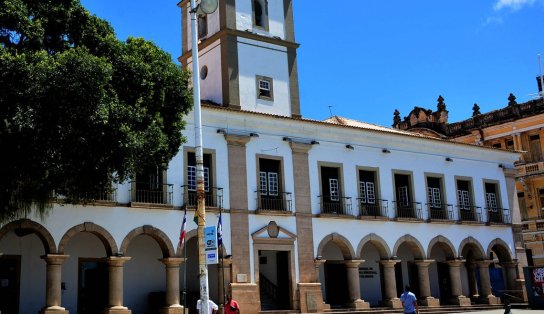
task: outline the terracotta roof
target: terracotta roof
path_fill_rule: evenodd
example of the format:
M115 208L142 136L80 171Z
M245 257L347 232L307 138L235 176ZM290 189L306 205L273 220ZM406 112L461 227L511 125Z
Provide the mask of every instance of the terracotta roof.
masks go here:
M400 134L418 137L426 137L426 136L418 133L406 131L401 130L382 126L356 120L338 116L333 116L333 117L323 120L323 122L334 124L342 125L360 128L393 133Z

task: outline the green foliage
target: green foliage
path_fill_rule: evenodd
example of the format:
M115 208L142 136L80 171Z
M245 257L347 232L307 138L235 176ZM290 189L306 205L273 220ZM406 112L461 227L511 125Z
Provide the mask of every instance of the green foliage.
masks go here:
M110 186L112 181L124 181L141 169L149 166L164 165L176 154L184 139L181 134L184 127L183 117L191 108L191 95L188 86L189 75L172 62L170 56L152 43L138 38L130 38L125 42L120 42L107 22L89 14L77 0L0 0L0 110L0 142L3 164L0 168L0 222L23 216L35 205L42 213L47 210L50 197L54 194L64 195L69 202L84 202Z

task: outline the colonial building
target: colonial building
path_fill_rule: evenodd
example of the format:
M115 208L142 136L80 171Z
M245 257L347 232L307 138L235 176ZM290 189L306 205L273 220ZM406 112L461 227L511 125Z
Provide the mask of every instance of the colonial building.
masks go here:
M450 140L501 149L513 150L521 152L520 160L515 163L516 173L516 190L523 224L513 227L520 236L517 244L518 250L523 248L522 239L527 252L529 265L544 266L544 168L543 147L544 133L542 129L544 125L544 101L543 97L523 103L518 104L514 95L510 93L507 105L503 108L482 114L478 105L474 104L472 117L456 123L448 123L448 113L442 96L438 100L437 111L415 107L404 120L400 118L400 113L395 111L393 127ZM536 78L541 93L540 78Z
M339 117L321 121L302 118L299 102L292 1L222 0L218 11L200 19L203 140L208 227L217 225L219 210L223 210L223 263L209 265L210 298L222 304L225 289L230 289L245 313L257 313L261 310L293 310L300 313L317 312L329 308L400 307L399 294L406 283L413 287L422 305L435 306L450 304L465 306L475 303L496 304L505 291L524 300L523 279L511 223L521 224L514 192L516 152L456 142ZM185 295L188 308L193 312L198 295L196 225L189 217L185 251L177 246L184 210L192 218L195 210L195 171L193 116L187 116L186 142L164 172L145 168L131 182L115 185L115 193L99 196L94 204L74 205L55 203L47 216L34 215L0 225L0 308L3 313L96 313L105 309L107 313L180 313ZM190 67L188 1L181 1L184 45L181 63Z

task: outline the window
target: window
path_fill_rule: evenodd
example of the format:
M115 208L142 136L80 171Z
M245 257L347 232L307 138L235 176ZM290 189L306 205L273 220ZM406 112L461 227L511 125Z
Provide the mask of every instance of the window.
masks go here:
M339 190L338 179L334 179L330 178L329 181L329 190L330 200L333 201L339 201Z
M188 191L193 191L193 192L197 190L197 183L196 179L197 175L196 166L196 157L194 152L188 152L187 179L187 187ZM210 174L211 154L204 154L203 158L204 160L204 184L205 192L210 192Z
M266 0L254 0L252 1L253 5L253 26L256 28L262 29L263 30L268 31L268 1Z
M501 146L502 148L501 143L496 143L492 144L492 147L495 148L501 148Z
M136 178L135 187L134 191L132 195L132 200L136 202L147 203L162 204L164 199L163 190L165 187L164 183L163 170L157 166L154 166L143 169L137 173Z
M376 204L376 200L375 179L375 172L371 171L359 170L359 186L360 204Z
M410 185L411 179L410 175L400 174L395 174L394 176L395 182L397 202L399 207L410 207L411 201L412 203L411 196L411 190Z
M343 198L342 193L340 171L341 167L327 166L320 166L321 182L321 192L322 210L326 213L345 213L344 203L345 199Z
M497 185L494 183L485 183L485 191L486 207L489 211L496 212L497 212L499 207L497 193Z
M273 82L272 78L261 76L257 76L256 80L257 82L257 97L260 99L269 100L273 100Z
M207 15L203 14L198 16L198 38L204 38L207 36L208 32L207 19Z
M506 143L506 148L510 150L514 150L514 144L513 140L507 140Z
M427 177L427 199L429 207L434 208L441 208L442 206L441 183L441 182L440 178L434 177Z
M279 176L278 173L272 172L267 172L261 171L260 173L261 195L277 196L279 192L279 185L278 180Z
M470 181L464 180L457 180L457 195L458 205L459 209L464 210L471 210Z
M259 185L258 202L259 209L268 210L285 210L287 205L285 201L285 194L282 190L281 169L281 159L258 158L258 175Z
M529 137L529 149L531 156L533 162L541 161L542 159L542 153L539 135L532 135L530 136Z

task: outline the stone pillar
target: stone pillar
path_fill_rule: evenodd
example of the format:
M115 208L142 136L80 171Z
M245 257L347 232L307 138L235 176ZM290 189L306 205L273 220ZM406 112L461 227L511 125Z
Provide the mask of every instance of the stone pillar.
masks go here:
M510 290L520 290L517 283L517 262L503 262L501 263L500 263L504 270L504 272L505 278L507 282L507 289Z
M462 287L460 267L466 261L462 260L451 260L447 262L449 269L450 279L451 285L451 289L452 297L450 301L453 304L464 306L471 306L471 300L463 295L462 294Z
M236 243L236 245L232 245L232 282L231 286L233 295L233 299L237 300L244 312L253 313L257 313L260 308L259 299L260 301L259 288L255 283L251 283L250 244L248 202L246 144L251 140L250 136L242 135L226 134L225 137L227 143L228 155L228 165L229 179L230 213L231 243Z
M419 296L419 304L430 307L437 307L441 305L439 299L434 298L431 294L430 280L429 275L429 265L435 260L419 260L415 261L418 269L418 277L420 289Z
M487 304L500 304L501 302L500 298L496 297L492 293L489 270L489 266L492 261L484 260L482 261L478 261L477 264L479 268L481 288L480 299L479 297L479 302Z
M160 312L162 314L179 314L183 313L183 306L180 305L180 296L179 275L180 265L186 260L183 258L165 258L158 261L162 262L165 266L166 280L166 307L161 309Z
M112 257L105 258L109 266L109 307L103 312L109 314L129 314L132 312L127 307L123 306L123 266L126 262L131 260L131 257Z
M464 265L466 265L469 289L469 297L472 299L478 299L480 296L478 289L478 287L476 273L477 264L472 262L468 262Z
M61 307L61 277L62 271L61 266L65 260L69 258L69 255L60 255L48 254L40 257L46 262L46 305L41 311L41 313L50 314L54 313L57 314L68 314L68 311L63 307Z
M402 308L402 304L400 300L397 295L396 281L395 270L395 265L401 261L399 260L381 260L380 263L382 265L383 273L380 275L383 276L382 280L385 286L385 294L383 298L384 305L393 308Z
M361 297L360 290L359 265L365 261L363 260L349 260L344 262L346 268L348 289L350 304L348 305L352 308L361 309L366 309L370 308L369 303L364 301L359 297Z

